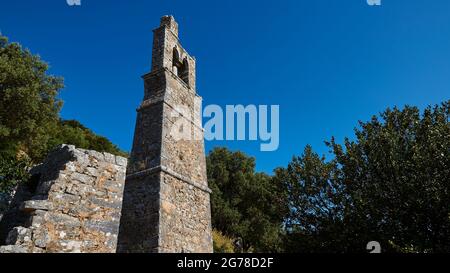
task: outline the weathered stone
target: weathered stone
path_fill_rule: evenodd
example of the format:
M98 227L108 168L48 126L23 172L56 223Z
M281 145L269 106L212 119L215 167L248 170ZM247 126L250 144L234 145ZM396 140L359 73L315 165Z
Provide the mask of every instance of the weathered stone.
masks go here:
M0 253L4 254L8 253L12 254L13 253L28 253L30 252L29 248L23 246L15 245L9 245L5 246L0 246Z
M95 177L99 176L99 172L97 168L89 167L87 167L86 170L87 174L88 174Z
M162 201L161 204L161 208L162 212L166 213L167 214L172 214L175 209L176 209L175 205L171 204L171 203L166 201Z
M76 241L72 240L70 241L64 241L60 242L60 244L62 248L61 252L72 253L81 253L82 242L80 241Z
M37 247L33 247L31 251L33 253L45 253L45 250L41 248Z
M69 228L80 227L81 223L79 219L75 217L67 215L68 214L57 212L52 212L47 214L46 218L47 222L50 222L58 226L64 226Z
M82 183L89 184L96 180L92 177L88 175L75 172L71 174L70 178L74 180L78 181Z
M10 231L6 240L6 244L9 245L16 245L25 244L31 242L31 238L32 234L30 229L22 227L15 227L14 229Z
M72 152L75 158L76 166L78 168L81 170L88 165L89 165L90 162L88 154L87 155L86 150L78 149L73 149Z
M28 212L32 212L38 210L51 210L52 206L52 202L51 204L48 200L30 200L24 202L21 208L24 211Z
M61 209L61 206L66 206L69 204L73 205L79 202L81 198L79 195L63 193L61 193L58 191L59 192L54 192L50 194L50 197L53 203L53 205L56 209L57 208Z
M30 224L33 228L34 227L38 228L46 221L44 220L47 214L47 212L46 211L42 211L38 210L33 213L35 214L31 216Z
M109 153L103 153L105 161L105 162L113 164L116 164L116 156L113 155Z
M27 215L28 220L22 221L30 228L17 227L11 230L7 239L7 244L20 246L20 248L9 246L4 248L4 252L32 252L36 253L47 252L115 252L121 212L123 190L126 168L116 164L116 157L113 155L80 149L67 145L62 145L61 147L50 153L46 161L37 168L33 169L33 173L39 178L36 195L32 195L22 201L18 210ZM126 165L126 159L118 162ZM91 242L84 247L84 241Z
M33 232L33 238L35 246L41 248L46 248L48 243L52 240L51 239L47 230L45 229L39 229Z
M115 209L121 209L121 202L118 200L112 200L101 198L94 196L90 196L86 199L89 201L95 206L100 207Z
M110 191L117 192L121 192L123 191L124 183L120 183L116 181L107 180L104 184L104 187Z
M109 235L113 234L117 234L118 230L118 224L117 226L118 221L114 222L115 221L105 221L93 220L89 220L84 223L84 228L86 229L104 233L105 234L109 234Z
M65 191L67 193L74 196L83 196L88 194L89 193L95 193L95 191L96 191L94 187L90 185L79 183L76 181L74 181L68 185ZM79 201L78 200L78 198L74 198L73 202Z
M74 162L70 162L66 164L65 169L68 172L76 172L77 170L77 166Z
M152 66L151 72L143 76L144 82L144 100L138 110L133 146L127 170L118 245L118 251L126 252L212 252L210 201L210 191L207 183L202 124L195 120L201 120L200 105L201 98L196 94L195 83L195 68L196 62L183 48L177 36L178 30L177 24L171 15L161 18L161 26L154 31ZM172 134L175 125L179 120L190 126L192 139L188 140L178 140ZM179 117L173 115L175 109L186 108L189 114Z
M104 155L101 153L96 151L90 150L86 152L88 153L87 154L93 158L98 161L105 161Z
M127 159L123 157L119 156L116 156L116 164L119 166L125 166L126 168L127 164Z

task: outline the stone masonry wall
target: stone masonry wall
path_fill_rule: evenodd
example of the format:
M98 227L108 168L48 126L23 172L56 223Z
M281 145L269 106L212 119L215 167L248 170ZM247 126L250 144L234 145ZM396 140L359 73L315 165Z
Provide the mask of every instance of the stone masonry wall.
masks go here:
M162 176L161 191L160 233L160 253L208 253L212 252L212 241L210 211L210 196L209 192L195 186L189 184L184 181L169 174L163 172Z
M154 30L151 72L143 76L144 84L144 99L137 111L136 129L126 179L118 246L118 252L137 252L178 253L185 252L206 253L214 251L211 233L210 190L207 183L203 133L201 126L201 98L197 93L195 87L195 58L191 57L182 46L178 37L178 25L172 16L164 16L159 27ZM192 138L179 139L172 133L187 130L193 129L185 132ZM180 67L179 61L183 61L184 65ZM178 127L179 121L184 125Z
M125 179L127 159L107 153L77 149L73 146L63 145L50 154L44 163L34 168L31 172L37 184L28 184L19 189L8 213L4 215L0 225L4 228L13 226L5 240L7 245L0 247L0 253L16 252L81 253L112 253L116 251L122 203L122 197ZM27 191L29 194L20 194Z
M160 174L156 171L150 174L131 176L127 177L123 201L121 222L118 243L118 253L158 253L159 229L160 187Z

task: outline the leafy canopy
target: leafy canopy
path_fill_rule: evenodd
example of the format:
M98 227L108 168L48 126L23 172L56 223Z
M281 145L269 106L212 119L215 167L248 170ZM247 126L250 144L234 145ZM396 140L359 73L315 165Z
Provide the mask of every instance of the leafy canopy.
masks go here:
M63 82L61 78L47 75L48 65L41 60L39 56L31 54L29 50L22 48L18 43L9 43L6 37L0 35L0 150L3 153L14 153L19 149L25 152L32 158L42 158L48 149L47 144L50 137L49 132L54 131L59 118L58 113L63 103L57 98L58 92L63 86Z
M73 120L69 121L60 120L59 113L63 103L58 97L59 92L63 86L63 78L47 75L48 65L38 57L16 43L9 43L6 37L0 35L0 192L7 192L19 182L26 180L26 171L29 166L41 162L50 150L61 144L71 144L81 148L90 149L124 156L128 155L107 139L97 135L77 121Z
M345 139L344 144L340 145L333 139L328 143L334 159L328 162L321 158L308 146L302 155L294 158L287 168L277 169L276 178L287 190L290 210L286 217L287 238L286 245L287 251L303 252L363 252L369 241L379 241L384 251L399 252L450 252L450 208L448 204L450 197L450 127L449 120L450 100L439 106L429 107L421 114L418 108L406 106L403 110L395 108L384 111L379 117L375 116L368 122L360 122L360 127L355 130L355 140Z
M212 212L212 223L214 227L225 235L236 239L237 251L254 251L258 252L273 251L279 251L281 239L283 212L286 208L286 204L283 199L283 190L276 184L272 183L272 177L262 173L255 173L255 160L240 152L232 152L224 148L216 148L210 152L207 159L208 183L212 190L211 200Z

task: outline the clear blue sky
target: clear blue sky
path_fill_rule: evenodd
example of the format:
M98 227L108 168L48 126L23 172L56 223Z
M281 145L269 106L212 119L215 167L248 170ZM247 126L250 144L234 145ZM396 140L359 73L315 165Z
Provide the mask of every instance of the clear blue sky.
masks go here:
M352 136L358 120L367 120L387 107L409 104L422 107L449 99L450 75L450 0L382 0L382 7L367 6L366 0L218 1L152 0L82 0L82 7L69 7L64 0L33 1L29 0L0 1L0 28L3 34L29 48L51 64L51 74L64 76L66 86L61 95L65 103L62 113L63 118L79 120L99 134L106 136L125 150L130 150L135 122L135 109L142 99L143 85L140 76L150 70L152 29L158 26L160 16L173 13L180 26L180 38L185 48L197 58L197 87L206 104L280 104L280 148L277 152L264 153L259 151L259 142L207 142L207 150L218 145L241 150L257 158L257 170L271 172L274 167L286 165L294 154L300 154L308 143L321 154L329 151L322 142L334 135L340 143L345 136Z

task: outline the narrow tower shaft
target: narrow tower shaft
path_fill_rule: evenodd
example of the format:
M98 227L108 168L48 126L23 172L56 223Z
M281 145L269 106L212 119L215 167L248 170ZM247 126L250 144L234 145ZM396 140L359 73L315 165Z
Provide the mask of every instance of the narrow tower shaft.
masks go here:
M118 246L118 252L192 252L201 253L212 252L210 201L210 190L207 183L203 135L201 124L201 97L197 95L195 87L195 59L184 50L178 38L178 25L172 16L163 16L159 27L154 32L151 72L143 76L144 84L144 99L137 111L137 118L133 146L127 172L124 194Z

